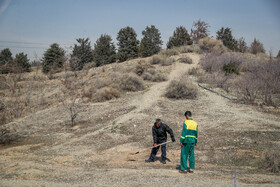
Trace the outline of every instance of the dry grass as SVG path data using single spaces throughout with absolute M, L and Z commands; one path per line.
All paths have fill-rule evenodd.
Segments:
M 93 97 L 93 101 L 98 102 L 102 102 L 110 100 L 117 98 L 121 97 L 120 96 L 120 91 L 116 89 L 109 87 L 106 87 L 102 88 L 95 93 L 94 93 L 92 97 Z
M 198 53 L 208 53 L 212 52 L 220 54 L 228 51 L 228 50 L 223 44 L 220 40 L 217 40 L 213 38 L 211 38 L 205 37 L 207 38 L 200 39 L 197 44 L 197 46 L 199 49 Z
M 152 68 L 154 67 L 150 64 L 155 64 L 155 62 L 159 61 L 157 60 L 162 60 L 156 56 L 154 56 L 150 62 L 150 63 L 146 61 L 141 60 L 141 61 L 138 62 L 135 68 L 135 73 L 140 76 L 141 76 L 147 69 Z
M 172 57 L 169 57 L 161 55 L 156 55 L 152 57 L 150 61 L 151 64 L 158 64 L 162 66 L 168 66 L 172 65 L 175 61 L 176 60 Z
M 164 56 L 169 57 L 174 56 L 179 54 L 178 50 L 177 50 L 174 48 L 170 49 L 168 49 L 164 50 L 166 49 L 161 50 L 159 54 L 162 56 Z
M 135 91 L 139 91 L 144 90 L 144 84 L 143 80 L 139 77 L 133 74 L 127 74 L 129 75 L 124 75 L 120 80 L 120 81 L 119 85 L 121 90 L 126 91 L 130 91 L 134 92 Z
M 198 94 L 198 91 L 196 87 L 192 84 L 191 83 L 184 80 L 179 80 L 181 81 L 173 80 L 175 81 L 171 81 L 167 88 L 165 95 L 167 98 L 182 99 L 196 99 Z
M 267 151 L 264 155 L 264 156 L 260 165 L 262 165 L 259 167 L 267 169 L 268 170 L 273 173 L 279 173 L 280 171 L 280 152 L 278 151 Z
M 177 60 L 179 60 L 179 62 L 183 63 L 192 64 L 193 62 L 191 58 L 187 56 L 183 55 L 185 56 L 183 56 Z

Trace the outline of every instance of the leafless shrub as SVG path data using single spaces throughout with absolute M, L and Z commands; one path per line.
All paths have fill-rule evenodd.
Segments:
M 225 73 L 230 74 L 232 73 L 239 74 L 239 70 L 241 65 L 246 59 L 244 56 L 238 53 L 226 53 L 219 55 L 216 53 L 210 53 L 208 54 L 207 54 L 201 59 L 200 64 L 205 71 L 210 73 L 222 71 Z
M 170 49 L 168 49 L 164 50 L 166 49 L 161 50 L 159 54 L 163 56 L 167 56 L 168 57 L 176 55 L 177 55 L 180 53 L 174 48 Z
M 157 73 L 153 75 L 151 81 L 154 82 L 163 82 L 168 80 L 167 76 L 164 74 L 161 73 Z
M 213 82 L 216 86 L 220 88 L 224 88 L 224 87 L 226 83 L 229 78 L 229 77 L 224 74 L 225 73 L 219 72 L 214 72 L 216 73 L 212 73 L 210 76 Z
M 245 102 L 246 103 L 254 103 L 259 93 L 260 88 L 257 77 L 253 74 L 252 73 L 248 73 L 239 78 L 235 83 L 234 89 L 236 90 L 238 97 L 238 99 Z
M 163 58 L 163 57 L 159 55 L 155 55 L 151 58 L 150 63 L 153 64 L 162 64 Z
M 275 173 L 279 173 L 280 169 L 280 152 L 278 151 L 267 151 L 264 155 L 262 160 L 261 167 L 262 168 L 268 169 L 271 172 Z
M 127 74 L 129 75 L 124 75 L 120 80 L 120 81 L 119 85 L 122 90 L 127 91 L 139 91 L 144 89 L 144 85 L 143 80 L 139 77 L 133 74 Z
M 154 82 L 161 82 L 166 81 L 168 80 L 167 75 L 164 74 L 160 72 L 156 72 L 155 69 L 149 68 L 151 69 L 147 69 L 146 73 L 145 71 L 144 74 L 142 76 L 143 79 L 146 80 Z
M 145 61 L 142 60 L 138 62 L 135 69 L 135 73 L 140 76 L 144 73 L 147 69 L 152 67 L 151 63 L 150 65 L 151 62 L 149 63 Z M 153 56 L 152 60 L 154 58 Z
M 192 45 L 188 45 L 186 46 L 181 46 L 177 48 L 175 49 L 177 49 L 179 53 L 190 53 L 197 52 L 198 51 L 198 47 Z
M 192 84 L 191 83 L 184 80 L 176 81 L 178 80 L 174 80 L 172 81 L 171 81 L 167 88 L 165 95 L 167 98 L 182 99 L 193 99 L 197 98 L 198 92 L 197 88 Z
M 188 75 L 198 76 L 202 76 L 201 75 L 206 73 L 199 67 L 195 67 L 191 68 L 188 72 Z
M 175 59 L 171 57 L 167 57 L 169 58 L 165 58 L 162 62 L 161 65 L 163 66 L 167 66 L 172 65 L 175 61 Z
M 151 81 L 154 75 L 157 73 L 155 69 L 154 68 L 150 68 L 148 69 L 142 74 L 142 78 L 145 80 Z
M 68 97 L 67 94 L 65 94 L 60 97 L 60 101 L 62 104 L 64 108 L 69 115 L 71 122 L 71 126 L 74 126 L 75 124 L 75 120 L 80 112 L 82 111 L 81 108 L 77 102 L 78 94 L 71 93 L 67 93 L 70 95 Z M 66 98 L 70 97 L 69 98 L 69 99 Z
M 109 87 L 105 87 L 103 88 L 102 88 L 95 93 L 93 95 L 93 101 L 100 102 L 102 102 L 113 99 L 121 97 L 120 96 L 120 92 L 116 89 Z
M 253 77 L 251 79 L 252 81 L 256 80 L 258 82 L 259 92 L 262 98 L 264 104 L 272 105 L 276 105 L 276 104 L 273 100 L 273 95 L 275 95 L 280 94 L 280 83 L 279 85 L 280 79 L 280 62 L 278 61 L 264 62 L 256 61 L 258 62 L 254 61 L 249 65 L 248 69 L 248 72 L 245 74 L 249 74 Z
M 193 62 L 191 58 L 187 56 L 181 56 L 183 57 L 179 58 L 179 62 L 183 63 L 192 64 Z
M 65 73 L 64 79 L 61 80 L 63 86 L 62 90 L 62 94 L 61 94 L 59 99 L 63 106 L 66 111 L 69 115 L 71 123 L 71 127 L 75 125 L 75 120 L 80 112 L 82 111 L 81 107 L 77 101 L 77 100 L 80 95 L 76 86 L 77 78 L 78 77 L 70 77 L 68 76 L 66 70 Z
M 168 66 L 173 64 L 174 61 L 175 63 L 175 59 L 171 57 L 162 56 L 158 55 L 155 55 L 155 57 L 154 55 L 150 61 L 151 64 L 159 64 L 163 66 Z
M 197 45 L 199 48 L 199 53 L 217 53 L 219 54 L 227 52 L 227 49 L 220 40 L 217 40 L 213 38 L 206 37 L 204 38 L 199 40 L 197 44 Z
M 148 80 L 151 81 L 153 77 L 153 74 L 152 74 L 148 72 L 144 72 L 142 75 L 142 77 L 144 80 Z

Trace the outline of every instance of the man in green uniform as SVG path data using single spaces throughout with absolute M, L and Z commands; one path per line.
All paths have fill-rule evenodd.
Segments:
M 180 172 L 181 173 L 186 173 L 188 172 L 193 173 L 195 168 L 195 159 L 194 150 L 197 143 L 198 133 L 198 126 L 196 122 L 191 118 L 192 114 L 190 111 L 186 111 L 185 114 L 186 120 L 183 125 L 183 128 L 180 140 L 181 150 Z M 189 161 L 189 170 L 187 166 L 187 165 L 187 161 Z

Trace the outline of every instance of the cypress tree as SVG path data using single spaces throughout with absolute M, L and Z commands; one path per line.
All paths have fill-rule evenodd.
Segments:
M 148 27 L 148 25 L 145 30 L 142 31 L 143 38 L 142 39 L 140 44 L 140 48 L 141 56 L 144 57 L 150 56 L 157 53 L 161 50 L 161 46 L 163 42 L 162 42 L 159 30 L 153 25 L 150 26 L 152 27 Z
M 134 58 L 138 57 L 138 48 L 139 42 L 137 39 L 137 35 L 133 28 L 129 27 L 127 27 L 120 29 L 117 36 L 118 44 L 118 53 L 117 55 L 120 62 L 126 61 L 127 59 Z
M 109 35 L 103 34 L 105 35 L 101 35 L 100 38 L 99 37 L 94 45 L 93 56 L 94 61 L 95 61 L 97 66 L 99 66 L 114 62 L 116 61 L 116 50 L 114 45 L 112 41 L 112 39 Z
M 42 61 L 42 69 L 43 73 L 47 73 L 51 71 L 52 70 L 58 70 L 62 68 L 65 60 L 65 51 L 56 43 L 55 43 L 50 46 L 50 47 L 44 54 Z
M 186 28 L 182 26 L 178 26 L 180 27 L 177 27 L 173 34 L 173 36 L 169 38 L 169 41 L 167 43 L 167 48 L 169 49 L 175 47 L 186 45 L 192 45 L 193 42 L 192 41 L 189 34 L 188 33 L 188 32 Z
M 75 64 L 72 64 L 72 69 L 75 70 L 81 70 L 85 64 L 93 61 L 93 55 L 90 43 L 89 38 L 78 38 L 80 39 L 76 39 L 79 44 L 75 44 L 74 47 L 71 57 L 72 58 L 76 59 Z
M 20 72 L 30 72 L 31 65 L 30 65 L 28 57 L 27 59 L 27 54 L 21 53 L 17 54 L 16 55 L 16 56 L 14 60 L 14 65 L 18 68 Z

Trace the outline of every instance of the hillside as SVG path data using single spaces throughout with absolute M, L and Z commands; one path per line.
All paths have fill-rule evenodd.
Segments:
M 266 150 L 280 150 L 280 118 L 279 114 L 264 112 L 255 106 L 246 105 L 231 101 L 219 95 L 199 87 L 196 78 L 188 75 L 188 81 L 193 83 L 198 89 L 198 98 L 193 100 L 187 99 L 175 100 L 164 97 L 167 87 L 172 80 L 178 80 L 185 76 L 190 69 L 198 66 L 200 55 L 193 53 L 186 54 L 193 60 L 192 64 L 182 63 L 178 61 L 182 54 L 174 56 L 175 62 L 168 66 L 154 65 L 155 71 L 168 76 L 168 81 L 156 82 L 145 81 L 143 90 L 132 92 L 125 92 L 118 98 L 103 102 L 94 102 L 86 97 L 78 97 L 77 102 L 81 111 L 76 119 L 75 126 L 69 126 L 69 116 L 65 107 L 61 104 L 60 99 L 71 102 L 71 95 L 67 97 L 63 95 L 63 88 L 67 82 L 76 81 L 74 87 L 85 93 L 97 87 L 113 75 L 134 71 L 140 61 L 147 61 L 151 58 L 129 60 L 121 64 L 116 63 L 80 72 L 75 75 L 69 72 L 63 72 L 53 75 L 52 80 L 39 72 L 34 71 L 23 75 L 23 81 L 17 84 L 22 85 L 21 94 L 26 93 L 29 89 L 30 109 L 22 111 L 22 116 L 5 125 L 11 131 L 7 136 L 6 143 L 0 144 L 0 186 L 180 186 L 188 184 L 195 186 L 233 186 L 235 170 L 237 174 L 237 186 L 280 186 L 280 176 L 270 172 L 266 169 L 259 169 Z M 186 110 L 192 110 L 194 119 L 199 123 L 199 139 L 196 151 L 196 170 L 194 174 L 181 175 L 178 171 L 178 166 L 180 162 L 180 152 L 179 139 Z M 148 158 L 151 150 L 143 151 L 136 155 L 130 155 L 152 145 L 152 136 L 151 129 L 156 118 L 160 118 L 173 129 L 177 142 L 167 145 L 167 157 L 172 161 L 163 166 L 159 161 L 152 163 L 145 163 L 144 160 Z M 37 77 L 35 81 L 31 81 L 31 77 Z M 23 96 L 19 94 L 13 98 Z M 25 85 L 31 85 L 31 89 Z

